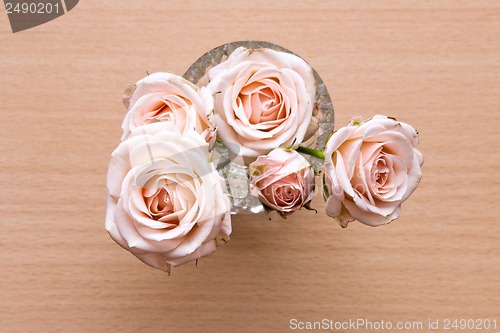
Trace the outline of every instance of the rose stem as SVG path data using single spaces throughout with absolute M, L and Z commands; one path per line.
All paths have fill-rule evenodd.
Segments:
M 297 152 L 313 156 L 324 160 L 325 158 L 324 152 L 323 151 L 310 148 L 301 146 L 299 146 L 296 150 Z

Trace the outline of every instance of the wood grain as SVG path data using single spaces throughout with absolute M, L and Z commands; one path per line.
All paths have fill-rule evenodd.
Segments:
M 287 332 L 290 318 L 306 320 L 365 318 L 372 320 L 417 320 L 425 322 L 430 318 L 500 318 L 499 132 L 500 118 L 500 3 L 495 1 L 322 1 L 287 2 L 283 1 L 110 1 L 86 0 L 62 18 L 22 33 L 11 34 L 6 15 L 0 13 L 0 185 L 0 332 Z M 121 94 L 126 85 L 153 71 L 170 71 L 180 74 L 206 50 L 226 42 L 246 39 L 267 40 L 292 50 L 310 62 L 322 77 L 334 102 L 337 129 L 355 115 L 387 114 L 414 125 L 422 135 L 420 147 L 425 156 L 424 177 L 419 188 L 403 208 L 401 219 L 387 226 L 373 229 L 356 223 L 343 230 L 323 213 L 299 212 L 285 221 L 257 216 L 234 216 L 232 242 L 201 261 L 199 266 L 189 265 L 176 269 L 170 277 L 139 262 L 113 242 L 103 229 L 106 193 L 105 178 L 109 155 L 119 141 L 122 116 Z M 319 198 L 314 206 L 323 207 Z

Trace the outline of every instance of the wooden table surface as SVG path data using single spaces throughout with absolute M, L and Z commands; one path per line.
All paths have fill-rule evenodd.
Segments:
M 33 29 L 13 34 L 5 14 L 0 13 L 0 332 L 289 332 L 291 318 L 302 321 L 365 319 L 392 321 L 467 318 L 497 319 L 500 332 L 500 148 L 500 3 L 496 1 L 304 1 L 296 3 L 281 1 L 109 1 L 83 0 L 67 15 Z M 299 212 L 285 221 L 278 218 L 269 221 L 262 216 L 234 216 L 231 243 L 200 261 L 199 267 L 189 264 L 174 270 L 171 276 L 143 264 L 113 242 L 104 229 L 106 193 L 105 180 L 109 155 L 119 142 L 124 111 L 120 100 L 125 86 L 156 70 L 181 74 L 204 52 L 226 42 L 246 39 L 271 41 L 296 52 L 309 62 L 323 78 L 334 102 L 337 129 L 355 115 L 389 114 L 415 126 L 420 131 L 420 148 L 425 157 L 423 180 L 414 195 L 403 206 L 401 218 L 388 226 L 373 228 L 354 223 L 344 230 L 322 212 L 322 198 L 314 201 L 320 212 Z

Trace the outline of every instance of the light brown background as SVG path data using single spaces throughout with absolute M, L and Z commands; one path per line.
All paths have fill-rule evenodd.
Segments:
M 239 2 L 207 1 L 83 1 L 66 16 L 31 30 L 12 35 L 6 15 L 0 13 L 0 332 L 286 332 L 291 318 L 303 320 L 366 318 L 373 320 L 426 320 L 430 318 L 496 318 L 500 325 L 499 129 L 500 121 L 500 3 L 496 1 L 369 1 L 293 2 L 263 0 Z M 285 221 L 257 216 L 234 216 L 232 241 L 195 267 L 193 263 L 176 269 L 170 277 L 141 263 L 113 242 L 103 228 L 106 196 L 105 177 L 109 155 L 119 141 L 124 110 L 120 102 L 123 88 L 152 71 L 170 71 L 181 75 L 203 52 L 226 42 L 247 39 L 265 40 L 284 46 L 305 58 L 322 76 L 334 101 L 337 128 L 347 123 L 353 115 L 389 114 L 415 126 L 421 132 L 420 150 L 425 154 L 424 177 L 418 190 L 403 207 L 402 217 L 387 227 L 373 228 L 353 223 L 344 231 L 321 211 L 322 200 L 314 200 L 321 213 L 299 212 Z

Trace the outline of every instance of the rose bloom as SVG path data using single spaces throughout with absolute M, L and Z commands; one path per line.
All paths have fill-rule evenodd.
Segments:
M 250 185 L 250 192 L 255 196 L 266 206 L 284 214 L 289 213 L 299 209 L 312 200 L 315 180 L 314 176 L 314 172 L 308 161 L 301 155 L 293 150 L 287 150 L 278 148 L 273 150 L 268 154 L 264 156 L 259 156 L 254 162 L 249 165 Z
M 131 131 L 129 138 L 121 143 L 112 154 L 107 177 L 108 199 L 105 228 L 116 242 L 144 262 L 156 268 L 169 271 L 171 266 L 176 266 L 197 259 L 214 251 L 219 240 L 223 241 L 231 232 L 229 200 L 224 192 L 224 182 L 209 161 L 208 145 L 200 135 L 193 131 L 181 134 L 173 123 L 161 122 L 142 126 Z
M 213 98 L 210 91 L 206 88 L 199 88 L 190 82 L 179 76 L 173 74 L 160 72 L 151 74 L 136 83 L 135 89 L 131 94 L 127 113 L 122 124 L 123 133 L 122 140 L 126 138 L 134 128 L 147 124 L 156 122 L 167 121 L 174 122 L 181 133 L 185 133 L 194 129 L 200 134 L 212 145 L 215 141 L 216 136 L 213 115 Z
M 416 188 L 422 176 L 421 169 L 423 162 L 423 155 L 416 149 L 418 142 L 418 132 L 409 125 L 385 116 L 376 116 L 364 122 L 354 120 L 346 127 L 339 129 L 330 137 L 325 149 L 325 156 L 323 184 L 326 214 L 337 219 L 342 227 L 346 227 L 349 222 L 356 220 L 370 226 L 377 226 L 388 223 L 399 217 L 402 204 Z
M 231 54 L 228 59 L 211 69 L 208 73 L 210 81 L 209 86 L 214 95 L 215 117 L 219 137 L 232 153 L 243 156 L 247 162 L 252 161 L 258 156 L 266 154 L 273 149 L 280 146 L 297 146 L 304 141 L 312 117 L 315 100 L 315 82 L 312 69 L 305 61 L 294 55 L 269 49 L 247 49 L 240 47 Z

